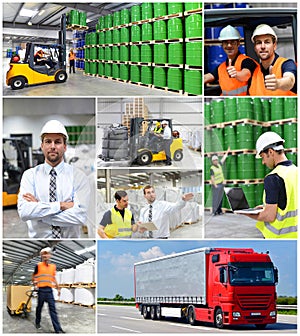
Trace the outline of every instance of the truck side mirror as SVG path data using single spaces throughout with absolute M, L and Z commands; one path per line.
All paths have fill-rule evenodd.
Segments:
M 278 270 L 275 266 L 274 268 L 274 276 L 275 284 L 278 284 L 279 280 L 279 275 Z
M 219 270 L 220 274 L 220 283 L 225 284 L 227 283 L 227 274 L 226 269 L 225 267 L 221 267 Z

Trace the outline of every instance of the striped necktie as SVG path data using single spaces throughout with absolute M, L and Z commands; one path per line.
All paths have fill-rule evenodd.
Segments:
M 56 190 L 56 176 L 57 174 L 53 167 L 50 172 L 50 176 L 49 193 L 49 200 L 50 202 L 54 202 L 57 201 Z M 61 238 L 61 227 L 52 225 L 51 227 L 52 231 L 52 238 Z
M 151 222 L 152 222 L 152 209 L 153 207 L 151 203 L 149 206 L 148 221 Z M 153 232 L 151 231 L 149 231 L 149 238 L 153 238 Z

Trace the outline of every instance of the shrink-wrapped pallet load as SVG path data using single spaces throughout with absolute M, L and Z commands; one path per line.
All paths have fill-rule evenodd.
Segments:
M 75 269 L 71 268 L 69 269 L 64 269 L 62 272 L 61 279 L 61 283 L 64 284 L 72 284 L 74 283 L 75 273 Z
M 73 302 L 74 300 L 74 289 L 72 288 L 61 288 L 60 299 L 61 301 L 66 302 Z
M 88 284 L 94 282 L 94 265 L 89 263 L 85 263 L 76 266 L 74 282 L 75 284 L 82 283 Z
M 85 305 L 91 305 L 95 304 L 95 288 L 76 288 L 74 292 L 74 303 Z

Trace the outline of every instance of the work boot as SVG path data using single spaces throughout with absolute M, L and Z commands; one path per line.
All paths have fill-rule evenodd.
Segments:
M 35 324 L 36 329 L 41 329 L 41 325 L 38 323 Z

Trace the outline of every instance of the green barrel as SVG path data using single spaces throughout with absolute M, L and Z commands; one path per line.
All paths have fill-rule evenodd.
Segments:
M 153 36 L 154 40 L 163 40 L 167 39 L 167 24 L 165 20 L 158 20 L 160 21 L 155 21 L 153 24 Z
M 140 66 L 135 65 L 131 65 L 130 68 L 130 80 L 133 82 L 140 82 Z
M 237 145 L 237 149 L 246 149 L 250 150 L 255 149 L 255 143 L 253 135 L 253 125 L 249 124 L 241 123 L 243 124 L 238 124 L 236 127 L 236 136 L 237 142 L 236 140 Z
M 274 121 L 284 119 L 284 98 L 272 98 L 271 101 L 271 120 Z
M 90 62 L 86 61 L 84 63 L 84 72 L 87 74 L 91 73 L 90 72 Z
M 112 77 L 115 78 L 120 78 L 120 71 L 119 64 L 112 64 Z
M 69 14 L 69 18 L 71 26 L 72 25 L 79 25 L 80 23 L 80 16 L 78 11 L 76 10 L 71 10 Z
M 95 62 L 90 62 L 90 66 L 89 71 L 90 71 L 89 73 L 94 75 L 97 74 L 97 63 Z
M 130 60 L 133 62 L 140 62 L 141 60 L 141 55 L 140 46 L 138 45 L 131 45 L 130 48 Z
M 130 42 L 130 34 L 129 29 L 128 27 L 124 27 L 120 29 L 120 39 L 121 43 L 126 43 Z
M 185 22 L 186 38 L 201 38 L 203 34 L 202 29 L 202 15 L 200 14 L 193 14 L 187 17 L 186 16 Z
M 163 64 L 167 63 L 167 44 L 163 44 L 165 43 L 161 44 L 154 44 L 153 50 L 154 56 L 154 63 L 159 64 Z
M 90 59 L 92 60 L 96 60 L 98 59 L 97 55 L 98 57 L 97 52 L 98 51 L 97 47 L 93 47 L 91 48 L 90 49 Z
M 213 151 L 212 148 L 212 131 L 210 130 L 204 130 L 204 151 L 205 153 L 209 153 Z
M 211 161 L 209 157 L 205 156 L 204 159 L 204 179 L 205 181 L 210 180 L 210 173 Z
M 86 12 L 80 12 L 79 15 L 79 25 L 82 26 L 86 26 L 86 22 L 87 16 Z
M 253 112 L 254 120 L 261 121 L 263 121 L 263 108 L 261 98 L 253 98 Z
M 270 112 L 271 110 L 270 103 L 269 99 L 262 99 L 263 116 L 263 121 L 265 121 L 269 122 L 270 120 Z
M 243 190 L 245 194 L 249 204 L 249 207 L 255 207 L 257 205 L 256 200 L 256 193 L 255 195 L 256 185 L 254 184 L 240 184 L 239 187 L 241 187 Z
M 167 3 L 163 2 L 162 3 L 158 2 L 156 2 L 153 4 L 154 8 L 153 7 L 154 14 L 154 18 L 160 17 L 162 16 L 166 16 L 167 14 Z
M 112 49 L 112 60 L 115 61 L 119 61 L 120 59 L 120 48 L 117 46 L 113 46 Z
M 90 47 L 89 49 L 88 47 L 84 49 L 84 58 L 86 59 L 90 59 Z
M 135 5 L 131 7 L 131 22 L 137 22 L 141 20 L 141 6 L 139 5 Z
M 263 204 L 263 199 L 264 185 L 263 183 L 259 183 L 255 185 L 255 194 L 256 204 L 254 206 L 260 205 Z
M 255 159 L 255 178 L 258 179 L 263 179 L 265 176 L 265 167 L 262 163 L 262 160 L 260 159 Z
M 237 120 L 242 119 L 249 119 L 253 120 L 253 107 L 252 98 L 246 97 L 248 98 L 239 98 L 237 101 Z
M 90 35 L 88 32 L 85 36 L 85 46 L 91 45 L 90 44 Z
M 198 42 L 192 42 L 186 43 L 186 64 L 192 66 L 202 66 L 202 42 L 200 41 Z
M 120 79 L 128 81 L 126 80 L 129 80 L 129 65 L 127 64 L 120 64 Z
M 144 3 L 146 2 L 142 3 L 141 8 L 141 18 L 142 20 L 146 20 L 152 18 L 153 18 L 153 3 L 148 3 L 150 2 Z
M 283 126 L 283 137 L 285 140 L 284 147 L 287 148 L 296 148 L 297 146 L 297 123 L 285 123 Z
M 271 131 L 276 133 L 283 138 L 284 138 L 283 127 L 283 125 L 275 124 L 273 125 L 271 125 L 270 130 Z
M 111 28 L 113 25 L 113 15 L 111 14 L 109 14 L 105 16 L 104 19 L 104 28 Z
M 105 32 L 105 44 L 112 44 L 112 30 L 108 30 L 106 31 Z
M 237 98 L 227 97 L 229 98 L 224 99 L 224 121 L 233 121 L 237 119 Z
M 105 61 L 109 61 L 112 60 L 112 48 L 110 47 L 105 47 L 105 55 L 104 59 Z
M 173 14 L 182 13 L 183 11 L 183 3 L 177 2 L 169 2 L 168 5 L 168 14 Z
M 142 41 L 148 41 L 153 39 L 153 27 L 151 23 L 145 23 L 143 24 L 142 25 Z
M 211 120 L 212 124 L 221 123 L 224 121 L 224 99 L 215 99 L 211 101 Z
M 98 37 L 98 44 L 103 45 L 101 44 L 105 44 L 105 33 L 106 32 L 102 31 L 97 33 Z
M 99 47 L 98 50 L 98 60 L 102 60 L 101 61 L 105 59 L 105 48 L 103 47 Z
M 205 126 L 210 125 L 211 121 L 210 122 L 211 118 L 211 107 L 209 102 L 205 102 L 204 107 L 204 124 Z
M 167 77 L 166 68 L 158 67 L 154 67 L 153 74 L 153 82 L 154 86 L 161 87 L 166 87 L 167 85 Z
M 197 9 L 201 9 L 202 7 L 202 3 L 200 2 L 186 2 L 185 5 L 185 11 L 188 11 Z
M 101 30 L 105 28 L 104 26 L 105 24 L 105 17 L 104 16 L 100 16 L 98 20 L 99 29 L 101 29 Z
M 253 179 L 256 177 L 255 174 L 255 155 L 253 154 L 246 154 L 245 153 L 237 155 L 238 177 L 238 179 Z
M 98 62 L 98 75 L 103 76 L 104 74 L 104 63 L 100 62 L 99 64 Z
M 97 33 L 95 32 L 93 32 L 88 35 L 90 35 L 89 38 L 89 44 L 92 45 L 97 45 Z
M 226 126 L 224 129 L 224 150 L 228 148 L 229 147 L 233 150 L 237 149 L 236 144 L 236 127 L 234 126 Z
M 144 84 L 152 84 L 153 82 L 153 68 L 150 66 L 142 66 L 141 69 L 141 82 Z
M 183 86 L 183 70 L 179 68 L 169 68 L 167 74 L 167 86 L 169 89 L 176 90 L 182 90 Z
M 263 132 L 263 127 L 261 126 L 253 126 L 253 135 L 255 143 L 256 141 Z
M 121 25 L 130 23 L 130 13 L 129 9 L 123 9 L 121 10 L 121 14 L 120 21 Z
M 291 118 L 296 118 L 297 116 L 297 98 L 284 98 L 284 119 Z
M 119 26 L 121 23 L 121 12 L 119 11 L 117 11 L 113 13 L 113 27 Z
M 105 63 L 104 69 L 105 75 L 105 76 L 110 77 L 112 76 L 112 64 L 110 63 Z
M 182 20 L 179 18 L 173 18 L 169 20 L 167 25 L 168 29 L 168 39 L 174 39 L 183 38 L 183 33 Z
M 112 34 L 113 38 L 113 44 L 116 44 L 120 43 L 120 30 L 118 29 L 114 29 Z
M 212 140 L 211 138 L 213 148 L 212 148 L 214 152 L 223 151 L 224 149 L 224 139 L 223 128 L 213 128 L 212 131 Z
M 141 47 L 141 62 L 152 62 L 153 60 L 153 58 L 152 45 L 147 44 L 143 44 Z
M 120 48 L 120 61 L 126 62 L 124 61 L 129 61 L 129 47 L 124 45 L 121 45 Z
M 238 179 L 238 169 L 239 169 L 237 165 L 237 156 L 235 155 L 229 155 L 226 159 L 224 166 L 224 175 L 225 179 L 230 180 L 234 180 Z
M 205 184 L 205 189 L 203 190 L 205 190 L 204 194 L 205 202 L 204 207 L 207 208 L 211 208 L 212 206 L 212 192 L 211 185 L 209 184 Z
M 171 43 L 169 44 L 168 45 L 168 63 L 171 64 L 182 64 L 184 63 L 183 58 L 183 44 L 181 43 Z
M 287 154 L 286 152 L 286 155 L 287 159 L 292 161 L 294 165 L 297 165 L 297 153 L 288 152 Z
M 185 70 L 184 73 L 184 91 L 191 94 L 197 95 L 201 95 L 202 93 L 202 80 L 201 71 L 195 70 Z
M 141 41 L 141 30 L 140 25 L 134 25 L 132 26 L 131 27 L 131 42 L 137 42 Z

